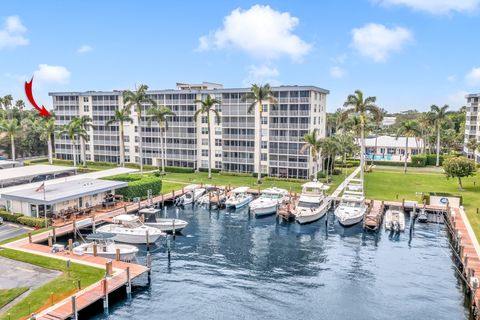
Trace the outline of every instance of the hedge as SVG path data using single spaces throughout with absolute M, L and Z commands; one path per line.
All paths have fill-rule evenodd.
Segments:
M 246 177 L 250 177 L 253 176 L 249 173 L 233 172 L 220 171 L 221 175 L 226 176 L 233 176 Z
M 160 194 L 162 186 L 162 182 L 161 178 L 151 175 L 129 174 L 124 174 L 105 178 L 102 179 L 108 180 L 112 180 L 128 182 L 128 186 L 120 189 L 116 190 L 116 193 L 122 195 L 127 199 L 130 200 L 136 197 L 147 198 L 148 194 L 148 190 L 151 190 L 151 195 L 155 196 Z
M 42 228 L 46 227 L 45 220 L 44 218 L 29 217 L 25 216 L 22 216 L 18 217 L 18 223 L 19 223 L 26 226 L 37 228 Z
M 300 183 L 305 182 L 305 179 L 288 178 L 284 178 L 272 177 L 268 176 L 270 177 L 265 177 L 265 180 L 268 181 L 280 181 L 293 182 Z
M 427 163 L 428 160 L 426 155 L 413 155 L 411 158 L 411 166 L 414 167 L 424 167 L 428 164 Z
M 211 168 L 211 172 L 214 173 L 218 173 L 222 170 L 221 169 Z M 199 168 L 199 171 L 202 172 L 208 172 L 208 168 Z
M 425 157 L 427 157 L 427 165 L 431 166 L 435 166 L 436 164 L 436 154 L 429 154 Z M 442 165 L 443 163 L 443 159 L 444 159 L 443 155 L 440 155 L 439 161 L 439 165 Z
M 195 169 L 194 168 L 176 167 L 165 167 L 165 171 L 167 172 L 174 173 L 194 173 L 195 171 Z
M 24 216 L 21 214 L 17 213 L 13 213 L 13 214 L 9 212 L 1 210 L 0 213 L 0 217 L 2 217 L 4 221 L 15 222 L 13 223 L 18 223 L 18 218 Z

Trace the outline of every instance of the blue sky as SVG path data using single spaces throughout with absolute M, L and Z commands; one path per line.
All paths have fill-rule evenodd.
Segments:
M 0 15 L 0 96 L 9 93 L 25 100 L 22 83 L 35 73 L 34 92 L 40 103 L 51 105 L 48 91 L 70 91 L 132 89 L 139 83 L 146 83 L 153 89 L 174 88 L 176 82 L 195 82 L 208 81 L 221 83 L 228 87 L 241 87 L 253 82 L 269 82 L 275 84 L 315 85 L 330 90 L 327 105 L 330 112 L 341 106 L 347 94 L 361 88 L 367 95 L 375 95 L 380 106 L 392 112 L 413 108 L 425 111 L 432 104 L 450 104 L 454 109 L 464 104 L 464 93 L 480 92 L 480 66 L 478 34 L 480 27 L 480 0 L 398 0 L 300 1 L 71 1 L 10 1 L 2 3 Z

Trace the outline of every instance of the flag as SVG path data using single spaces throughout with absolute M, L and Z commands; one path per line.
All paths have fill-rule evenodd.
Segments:
M 41 185 L 34 191 L 37 192 L 41 192 L 41 191 L 45 192 L 45 182 L 43 182 L 42 185 Z

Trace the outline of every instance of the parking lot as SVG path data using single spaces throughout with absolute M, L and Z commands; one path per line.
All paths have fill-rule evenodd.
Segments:
M 27 233 L 32 230 L 32 229 L 8 222 L 4 222 L 4 223 L 0 225 L 0 242 L 10 238 L 18 236 Z

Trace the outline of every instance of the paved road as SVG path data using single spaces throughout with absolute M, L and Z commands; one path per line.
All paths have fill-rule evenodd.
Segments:
M 4 224 L 0 225 L 0 242 L 16 236 L 18 236 L 29 232 L 31 229 L 21 226 L 8 222 L 4 222 Z

